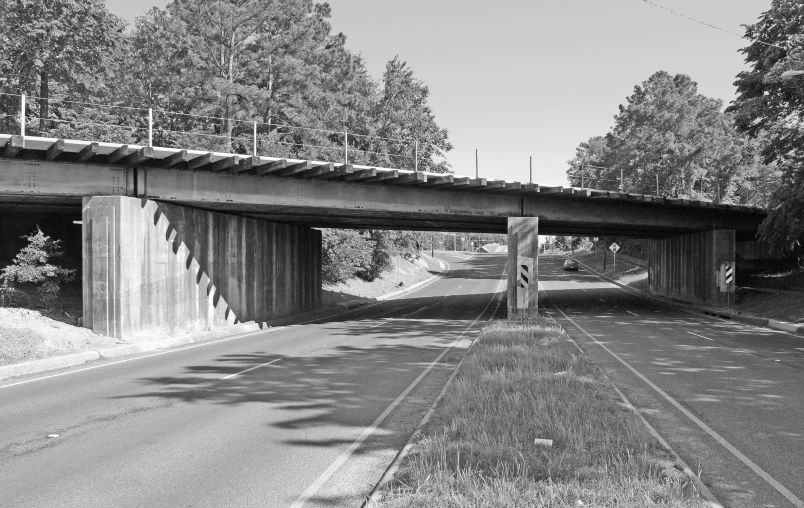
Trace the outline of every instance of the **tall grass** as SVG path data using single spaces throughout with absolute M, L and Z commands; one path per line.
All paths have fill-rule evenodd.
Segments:
M 614 506 L 620 507 L 667 506 L 706 506 L 695 497 L 690 482 L 668 462 L 668 456 L 639 421 L 621 402 L 595 365 L 573 345 L 554 322 L 542 319 L 528 323 L 500 321 L 485 328 L 460 365 L 460 370 L 421 439 L 401 466 L 395 481 L 385 489 L 382 506 L 405 507 Z M 551 439 L 553 447 L 536 445 L 534 439 Z

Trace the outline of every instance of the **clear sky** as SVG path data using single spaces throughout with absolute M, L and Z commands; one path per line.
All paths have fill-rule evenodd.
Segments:
M 739 50 L 747 41 L 674 15 L 640 0 L 503 0 L 482 2 L 474 0 L 331 0 L 333 29 L 345 33 L 349 49 L 363 54 L 373 77 L 380 79 L 385 63 L 398 54 L 431 89 L 430 103 L 440 126 L 448 128 L 455 149 L 447 156 L 456 174 L 473 175 L 475 170 L 475 149 L 479 150 L 480 177 L 528 181 L 528 156 L 533 156 L 534 182 L 547 185 L 566 185 L 566 163 L 580 142 L 608 131 L 619 106 L 637 85 L 659 70 L 690 75 L 699 85 L 699 91 L 728 103 L 734 98 L 734 76 L 746 68 Z M 770 7 L 771 0 L 652 0 L 657 4 L 741 35 L 743 24 L 749 24 Z M 164 7 L 168 0 L 107 0 L 109 10 L 130 21 L 153 5 Z

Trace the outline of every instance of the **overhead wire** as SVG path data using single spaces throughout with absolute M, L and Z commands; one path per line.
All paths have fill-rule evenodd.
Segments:
M 744 36 L 719 27 L 711 24 L 686 15 L 673 10 L 658 4 L 650 0 L 641 0 L 644 2 L 655 7 L 671 13 L 675 15 L 711 28 L 737 37 L 744 38 Z M 757 43 L 787 51 L 787 48 L 765 42 L 760 40 L 756 40 Z

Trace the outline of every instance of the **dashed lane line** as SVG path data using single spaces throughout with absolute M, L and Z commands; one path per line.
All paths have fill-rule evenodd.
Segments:
M 451 344 L 444 349 L 440 355 L 427 366 L 424 370 L 374 421 L 370 426 L 364 429 L 354 442 L 335 459 L 330 465 L 293 503 L 289 508 L 300 508 L 304 506 L 354 453 L 368 437 L 372 435 L 389 415 L 442 359 L 464 336 L 481 319 L 493 302 L 498 294 L 494 293 L 487 304 L 478 315 Z
M 337 314 L 313 319 L 290 325 L 258 330 L 223 338 L 175 348 L 148 354 L 111 362 L 106 362 L 88 367 L 66 371 L 7 384 L 0 385 L 0 390 L 3 389 L 44 380 L 112 366 L 120 364 L 197 348 L 245 338 L 264 333 L 271 333 L 290 328 L 313 323 L 363 311 L 374 306 L 380 305 L 384 301 L 350 310 Z M 444 277 L 450 271 L 451 265 L 446 261 L 446 270 L 428 282 L 405 294 L 406 296 L 421 290 Z M 390 298 L 385 301 L 391 301 L 400 298 L 401 294 Z M 377 316 L 368 316 L 369 319 Z M 387 314 L 384 312 L 377 315 Z
M 241 371 L 236 373 L 225 376 L 220 379 L 224 380 L 228 380 L 248 372 L 273 364 L 281 360 L 281 357 L 273 360 Z
M 634 316 L 639 317 L 636 313 L 626 310 L 626 312 Z
M 715 340 L 701 335 L 690 331 L 686 331 L 686 333 L 702 338 L 711 341 L 715 341 Z
M 701 420 L 636 369 L 589 333 L 568 316 L 560 308 L 555 307 L 563 316 L 579 330 L 623 365 L 693 422 L 725 448 L 733 455 L 787 499 L 797 508 L 804 508 L 804 502 L 795 495 L 754 462 L 721 436 L 714 430 Z

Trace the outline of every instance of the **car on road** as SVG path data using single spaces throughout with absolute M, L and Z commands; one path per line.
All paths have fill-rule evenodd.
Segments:
M 578 262 L 573 259 L 567 259 L 564 263 L 562 268 L 566 271 L 578 271 L 579 267 Z

